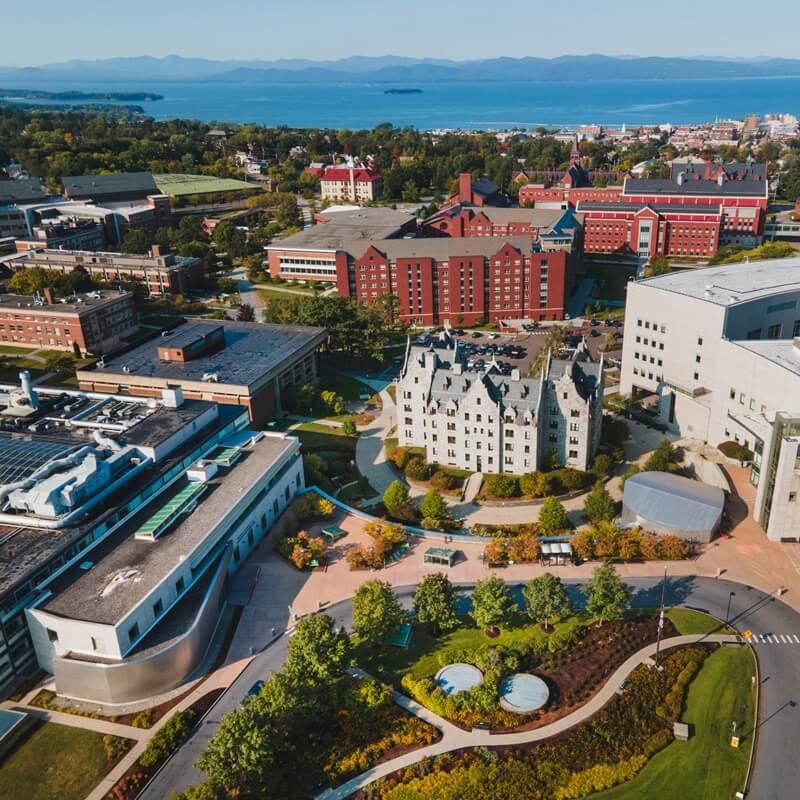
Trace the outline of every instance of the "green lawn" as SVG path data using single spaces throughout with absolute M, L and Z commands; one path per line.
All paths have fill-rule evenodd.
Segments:
M 360 392 L 366 390 L 371 396 L 374 392 L 368 385 L 349 376 L 329 373 L 324 373 L 320 376 L 318 388 L 320 392 L 325 391 L 333 391 L 341 396 L 347 401 L 359 401 Z
M 111 767 L 102 742 L 102 735 L 75 727 L 44 722 L 0 765 L 0 797 L 24 800 L 82 800 L 95 787 Z
M 287 286 L 285 290 L 277 287 L 271 288 L 262 288 L 256 289 L 263 300 L 275 300 L 280 302 L 290 300 L 301 299 L 305 296 L 310 296 L 316 293 L 312 290 L 301 287 L 291 287 L 291 292 Z
M 385 646 L 377 650 L 369 646 L 359 647 L 356 659 L 360 667 L 390 683 L 399 686 L 403 676 L 410 671 L 416 679 L 432 676 L 440 669 L 439 654 L 448 650 L 477 649 L 485 645 L 511 645 L 532 642 L 541 646 L 548 636 L 539 625 L 534 625 L 522 615 L 518 615 L 511 623 L 503 627 L 499 637 L 491 639 L 467 617 L 462 618 L 463 626 L 437 639 L 421 626 L 415 624 L 411 642 L 407 649 Z M 586 623 L 583 617 L 574 616 L 555 626 L 558 631 Z
M 657 798 L 661 800 L 704 800 L 708 798 L 732 798 L 743 785 L 750 751 L 753 728 L 753 702 L 751 679 L 754 672 L 753 658 L 748 648 L 741 647 L 725 647 L 719 649 L 706 659 L 700 672 L 690 686 L 681 720 L 691 725 L 691 737 L 688 742 L 674 742 L 653 757 L 638 776 L 628 783 L 592 796 L 592 800 L 639 800 L 643 798 Z M 743 739 L 738 750 L 730 747 L 731 723 L 735 719 L 745 724 L 738 727 Z
M 680 634 L 688 635 L 693 634 L 727 633 L 734 634 L 735 630 L 726 625 L 720 620 L 706 613 L 686 608 L 670 608 L 665 615 L 672 621 Z
M 197 194 L 210 194 L 222 192 L 249 190 L 254 191 L 258 189 L 257 185 L 238 180 L 205 175 L 171 173 L 173 174 L 155 174 L 154 178 L 160 192 L 173 196 L 181 196 Z

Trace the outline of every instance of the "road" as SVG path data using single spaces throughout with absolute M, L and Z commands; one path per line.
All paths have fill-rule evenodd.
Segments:
M 230 277 L 236 281 L 238 293 L 242 304 L 248 304 L 253 307 L 255 314 L 255 318 L 257 322 L 264 322 L 263 302 L 260 295 L 256 289 L 254 289 L 246 274 L 244 267 L 240 266 L 231 271 Z
M 668 605 L 683 605 L 704 610 L 722 619 L 726 617 L 730 599 L 730 623 L 741 631 L 749 630 L 754 633 L 754 647 L 759 661 L 761 688 L 757 750 L 749 796 L 755 800 L 780 800 L 797 796 L 797 788 L 800 784 L 800 760 L 796 756 L 796 738 L 800 725 L 800 671 L 796 666 L 800 648 L 800 615 L 776 597 L 737 583 L 709 578 L 682 577 L 670 579 L 667 600 Z M 204 775 L 193 766 L 225 714 L 239 706 L 252 684 L 279 669 L 285 660 L 288 638 L 285 634 L 256 656 L 247 668 L 222 697 L 198 730 L 170 761 L 142 796 L 146 800 L 160 800 L 203 780 Z M 661 581 L 650 578 L 625 580 L 634 591 L 634 606 L 639 607 L 657 607 L 660 599 Z M 352 617 L 351 600 L 345 600 L 325 610 L 339 624 L 349 627 Z M 413 586 L 395 589 L 405 605 L 410 605 Z M 566 581 L 574 600 L 579 597 L 579 583 Z

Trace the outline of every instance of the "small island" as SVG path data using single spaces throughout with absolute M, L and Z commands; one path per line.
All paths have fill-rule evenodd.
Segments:
M 420 94 L 424 91 L 419 88 L 392 88 L 384 91 L 384 94 L 391 95 L 419 94 Z
M 163 100 L 163 96 L 158 94 L 145 92 L 92 92 L 70 91 L 54 92 L 38 90 L 18 89 L 0 89 L 0 96 L 11 99 L 11 98 L 31 101 L 45 100 L 64 101 L 99 101 L 122 102 L 138 102 Z

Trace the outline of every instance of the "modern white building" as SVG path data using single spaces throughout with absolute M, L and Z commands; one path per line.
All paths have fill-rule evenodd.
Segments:
M 539 378 L 523 378 L 516 369 L 508 376 L 501 374 L 492 363 L 485 372 L 469 369 L 460 344 L 446 339 L 428 347 L 408 346 L 397 390 L 399 445 L 425 447 L 428 462 L 477 472 L 522 474 L 540 469 L 553 452 L 561 464 L 583 470 L 589 467 L 599 444 L 602 418 L 603 364 L 592 361 L 582 345 L 569 360 L 549 359 Z
M 676 272 L 628 284 L 620 393 L 655 397 L 660 421 L 683 436 L 698 439 L 715 446 L 731 439 L 754 451 L 752 481 L 758 487 L 754 515 L 772 540 L 800 538 L 800 458 L 800 257 L 777 261 L 751 262 Z

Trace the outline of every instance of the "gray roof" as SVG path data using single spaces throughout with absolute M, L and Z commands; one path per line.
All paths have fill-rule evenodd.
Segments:
M 205 493 L 198 498 L 196 511 L 180 518 L 180 522 L 153 541 L 138 540 L 134 535 L 139 526 L 148 519 L 188 482 L 185 475 L 163 494 L 155 497 L 130 518 L 122 528 L 92 550 L 86 558 L 94 564 L 88 571 L 76 566 L 58 580 L 55 595 L 42 609 L 57 615 L 105 624 L 116 624 L 189 555 L 198 547 L 270 465 L 298 445 L 294 437 L 265 436 L 250 449 L 242 451 L 243 457 L 228 468 L 222 467 L 208 483 Z M 111 592 L 102 593 L 114 576 L 126 570 L 137 570 L 136 580 L 121 581 Z
M 443 260 L 451 257 L 484 256 L 488 257 L 497 254 L 505 244 L 509 244 L 522 252 L 530 252 L 532 247 L 530 236 L 511 236 L 507 237 L 475 237 L 453 238 L 447 237 L 433 238 L 396 239 L 368 242 L 346 242 L 342 248 L 355 257 L 360 257 L 371 245 L 390 259 L 405 258 L 432 258 Z
M 77 314 L 112 302 L 126 296 L 132 297 L 131 292 L 119 292 L 115 290 L 96 291 L 91 294 L 77 294 L 64 299 L 70 301 L 61 303 L 59 299 L 52 305 L 41 304 L 37 306 L 35 296 L 14 294 L 0 294 L 0 309 L 5 310 L 11 307 L 25 308 L 26 312 Z
M 670 179 L 654 179 L 626 178 L 623 191 L 623 195 L 640 194 L 660 194 L 693 196 L 698 195 L 717 195 L 767 197 L 768 187 L 766 164 L 746 164 L 739 162 L 732 162 L 728 164 L 710 164 L 710 174 L 723 170 L 724 178 L 721 184 L 714 179 L 706 178 L 707 164 L 676 164 L 672 166 Z
M 131 172 L 96 175 L 74 176 L 65 176 L 62 180 L 66 194 L 71 198 L 75 198 L 121 194 L 134 194 L 139 193 L 143 196 L 161 194 L 152 174 L 148 172 Z
M 662 472 L 643 472 L 626 479 L 623 500 L 623 520 L 627 523 L 635 521 L 646 529 L 649 523 L 660 529 L 672 530 L 677 533 L 710 532 L 714 530 L 720 519 L 724 506 L 724 494 L 722 490 L 684 477 Z
M 344 243 L 359 240 L 380 240 L 399 235 L 402 228 L 412 222 L 416 217 L 411 213 L 383 208 L 364 208 L 357 211 L 344 211 L 331 214 L 327 222 L 314 225 L 294 235 L 274 241 L 266 250 L 338 250 L 343 248 Z
M 123 354 L 105 361 L 105 365 L 85 374 L 88 379 L 102 381 L 106 375 L 115 375 L 125 382 L 127 375 L 177 381 L 200 382 L 206 373 L 217 374 L 219 384 L 252 387 L 277 374 L 300 352 L 321 344 L 327 336 L 325 329 L 315 327 L 210 321 L 193 321 L 182 324 L 166 335 L 154 338 Z M 221 326 L 225 329 L 225 347 L 218 351 L 184 362 L 159 360 L 158 351 L 161 347 L 180 346 L 180 342 L 207 334 Z
M 686 270 L 680 270 L 640 281 L 640 285 L 684 295 L 716 305 L 730 306 L 768 296 L 790 293 L 800 293 L 800 256 L 791 258 L 746 262 Z
M 469 212 L 473 218 L 482 214 L 491 221 L 499 224 L 524 223 L 532 225 L 538 228 L 550 228 L 565 215 L 565 210 L 557 209 L 514 207 L 513 208 L 488 206 L 479 207 L 471 206 L 463 206 L 459 204 L 435 213 L 431 219 L 435 220 L 441 217 L 458 215 L 463 211 Z
M 800 347 L 791 339 L 773 339 L 769 340 L 741 340 L 733 343 L 795 374 L 800 376 Z M 794 397 L 792 401 L 796 407 L 800 407 L 800 397 Z
M 683 205 L 663 203 L 603 202 L 594 202 L 578 201 L 578 211 L 608 211 L 637 212 L 648 207 L 660 214 L 720 214 L 720 206 L 715 204 L 697 205 Z
M 22 178 L 24 179 L 6 180 L 0 180 L 0 203 L 29 203 L 44 200 L 48 195 L 46 188 L 40 179 L 36 178 Z
M 472 191 L 483 196 L 490 196 L 498 192 L 498 186 L 486 176 L 482 176 L 472 180 Z

